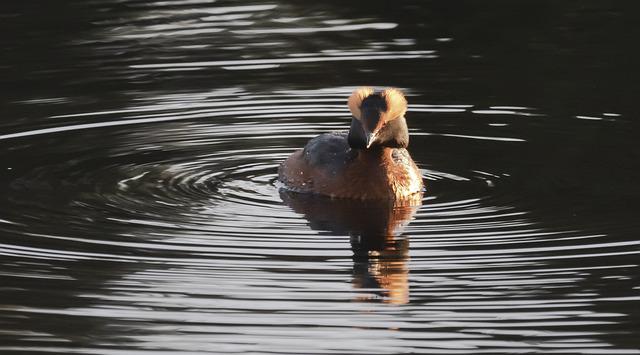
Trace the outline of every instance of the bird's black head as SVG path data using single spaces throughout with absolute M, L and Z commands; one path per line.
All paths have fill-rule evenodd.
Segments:
M 356 149 L 369 149 L 377 146 L 381 147 L 404 148 L 408 146 L 409 136 L 407 125 L 404 117 L 407 107 L 407 101 L 399 90 L 391 88 L 376 93 L 373 89 L 364 87 L 356 90 L 347 101 L 353 116 L 348 137 L 350 147 Z

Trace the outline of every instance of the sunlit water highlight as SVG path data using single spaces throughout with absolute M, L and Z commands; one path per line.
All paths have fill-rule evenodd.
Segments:
M 486 99 L 481 91 L 435 100 L 427 96 L 431 84 L 409 79 L 421 66 L 435 65 L 444 72 L 440 49 L 427 47 L 416 30 L 388 19 L 342 13 L 336 18 L 313 7 L 309 16 L 292 4 L 276 3 L 224 6 L 225 2 L 90 2 L 110 15 L 94 20 L 96 28 L 68 38 L 64 45 L 90 49 L 75 65 L 96 69 L 88 79 L 52 69 L 45 77 L 70 81 L 62 90 L 38 98 L 18 93 L 8 106 L 13 119 L 0 124 L 0 296 L 0 351 L 11 353 L 98 353 L 103 354 L 170 353 L 468 354 L 473 353 L 638 354 L 638 306 L 640 302 L 638 221 L 618 202 L 636 193 L 635 183 L 618 176 L 636 157 L 633 117 L 604 108 L 584 107 L 567 113 L 521 100 Z M 410 150 L 425 178 L 426 190 L 421 206 L 403 207 L 310 197 L 282 190 L 276 180 L 278 164 L 310 138 L 324 132 L 348 129 L 349 115 L 345 102 L 354 85 L 321 85 L 305 80 L 344 62 L 353 62 L 353 73 L 376 72 L 377 65 L 409 68 L 396 78 L 409 97 Z M 330 37 L 317 37 L 317 51 L 302 43 L 281 49 L 288 36 L 329 36 L 361 31 L 358 48 L 337 49 L 321 44 Z M 75 93 L 72 82 L 101 83 L 106 74 L 131 81 L 126 87 L 90 89 L 88 93 Z M 605 155 L 616 163 L 607 169 L 580 155 L 582 149 L 596 157 L 620 149 L 628 155 Z M 456 44 L 456 39 L 433 34 L 430 45 Z M 595 135 L 602 139 L 585 145 L 582 140 Z M 135 52 L 141 44 L 154 54 Z M 605 176 L 613 187 L 601 188 Z

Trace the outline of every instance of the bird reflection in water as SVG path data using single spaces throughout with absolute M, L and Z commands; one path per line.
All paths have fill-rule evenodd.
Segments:
M 414 200 L 406 201 L 370 201 L 339 199 L 332 199 L 327 197 L 297 193 L 281 189 L 280 194 L 283 201 L 296 212 L 304 215 L 313 230 L 328 231 L 332 233 L 349 235 L 353 254 L 353 286 L 358 289 L 372 291 L 367 294 L 361 293 L 357 301 L 379 301 L 395 304 L 403 304 L 409 301 L 408 263 L 409 257 L 409 240 L 402 232 L 421 204 L 421 196 L 416 196 Z

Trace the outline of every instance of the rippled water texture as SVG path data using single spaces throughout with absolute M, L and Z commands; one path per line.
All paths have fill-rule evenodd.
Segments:
M 0 9 L 0 90 L 0 352 L 120 354 L 164 353 L 393 354 L 551 353 L 556 354 L 638 354 L 640 346 L 640 248 L 637 91 L 639 50 L 638 6 L 593 1 L 565 2 L 462 3 L 418 1 L 233 2 L 224 0 L 142 1 L 82 1 L 53 2 L 6 1 Z M 324 199 L 282 191 L 276 181 L 278 164 L 315 134 L 348 128 L 347 96 L 356 85 L 402 87 L 409 99 L 410 152 L 421 170 L 427 187 L 421 206 L 405 207 Z

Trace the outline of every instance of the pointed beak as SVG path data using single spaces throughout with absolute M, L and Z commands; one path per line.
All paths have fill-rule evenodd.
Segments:
M 368 149 L 376 139 L 376 133 L 366 132 L 365 131 L 366 139 L 366 148 Z
M 376 107 L 370 107 L 370 108 L 362 110 L 362 127 L 365 140 L 365 146 L 368 150 L 377 140 L 378 132 L 379 128 L 377 127 L 381 119 L 381 110 Z

